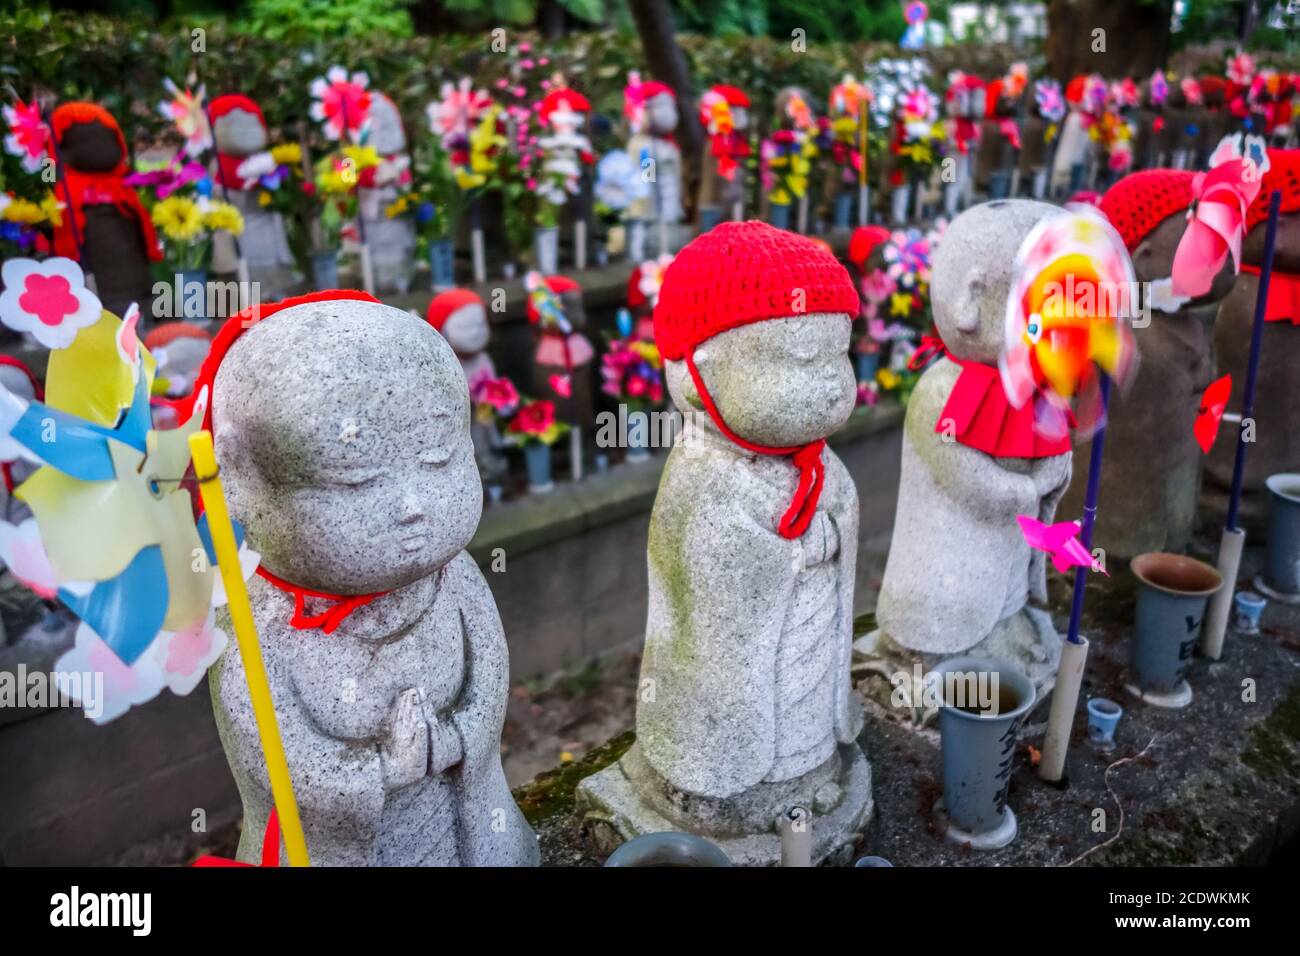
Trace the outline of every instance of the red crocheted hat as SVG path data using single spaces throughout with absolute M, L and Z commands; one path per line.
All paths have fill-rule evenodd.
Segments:
M 441 332 L 446 322 L 455 312 L 468 305 L 474 304 L 483 305 L 481 297 L 471 290 L 457 288 L 442 292 L 432 298 L 427 308 L 426 319 L 435 330 Z
M 648 300 L 644 292 L 640 289 L 641 268 L 638 264 L 633 270 L 629 278 L 627 286 L 627 307 L 634 311 L 646 305 Z
M 1271 193 L 1278 189 L 1282 192 L 1281 213 L 1290 213 L 1300 210 L 1300 149 L 1281 150 L 1269 149 L 1268 154 L 1270 169 L 1264 176 L 1261 189 L 1247 211 L 1246 227 L 1248 231 L 1267 219 Z
M 237 109 L 254 114 L 258 117 L 263 127 L 267 126 L 261 109 L 253 100 L 243 94 L 224 94 L 213 99 L 209 105 L 209 114 L 213 121 Z
M 567 88 L 553 89 L 541 102 L 538 112 L 539 119 L 544 124 L 549 123 L 549 119 L 552 113 L 559 109 L 564 108 L 571 112 L 585 113 L 590 111 L 591 107 L 587 98 L 575 90 Z
M 840 313 L 855 317 L 859 308 L 859 297 L 845 268 L 827 248 L 803 236 L 756 221 L 722 223 L 682 248 L 666 271 L 654 313 L 655 341 L 663 358 L 684 361 L 704 408 L 719 431 L 735 445 L 759 454 L 790 456 L 800 476 L 791 504 L 776 523 L 778 533 L 789 540 L 804 534 L 815 512 L 823 484 L 824 472 L 821 456 L 825 440 L 789 447 L 762 446 L 733 432 L 724 421 L 694 361 L 694 347 L 722 332 L 748 324 L 803 314 Z
M 1082 75 L 1077 75 L 1069 81 L 1065 91 L 1065 96 L 1068 103 L 1077 104 L 1082 102 L 1086 84 L 1086 76 Z
M 1194 176 L 1193 172 L 1167 169 L 1150 169 L 1129 174 L 1110 187 L 1101 199 L 1100 208 L 1118 232 L 1130 253 L 1149 234 L 1170 216 L 1186 211 L 1193 202 L 1192 180 Z
M 741 90 L 735 86 L 723 84 L 716 84 L 711 87 L 711 91 L 721 95 L 730 106 L 741 107 L 748 108 L 751 104 L 749 97 Z
M 872 252 L 882 243 L 889 239 L 890 233 L 887 228 L 877 225 L 870 225 L 856 228 L 851 236 L 848 252 L 848 260 L 861 271 L 865 271 L 866 263 Z
M 151 351 L 157 348 L 165 346 L 179 339 L 188 338 L 201 339 L 205 341 L 211 341 L 211 335 L 206 330 L 195 324 L 182 321 L 173 321 L 158 326 L 146 334 L 143 345 Z
M 303 304 L 325 301 L 350 300 L 379 303 L 377 298 L 360 290 L 328 290 L 288 298 L 276 303 L 253 305 L 231 316 L 222 326 L 213 340 L 210 350 L 199 371 L 191 394 L 178 404 L 179 421 L 187 421 L 192 414 L 194 405 L 206 385 L 209 394 L 203 425 L 205 429 L 212 431 L 213 386 L 220 364 L 239 336 L 254 325 L 279 312 Z
M 580 285 L 574 280 L 567 276 L 549 276 L 545 280 L 549 288 L 556 296 L 560 296 L 569 291 L 581 291 Z M 529 296 L 526 307 L 527 315 L 530 324 L 537 324 L 541 317 L 533 304 L 531 296 Z
M 845 267 L 830 253 L 806 237 L 757 221 L 721 223 L 683 248 L 666 271 L 654 314 L 655 340 L 664 359 L 681 360 L 697 345 L 721 332 L 754 322 L 794 316 L 799 303 L 803 313 L 840 313 L 857 315 L 859 298 Z

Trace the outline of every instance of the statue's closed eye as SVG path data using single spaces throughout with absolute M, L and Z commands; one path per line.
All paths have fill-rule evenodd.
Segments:
M 420 454 L 419 459 L 422 464 L 433 466 L 440 466 L 446 463 L 451 457 L 451 447 L 438 446 L 433 448 L 427 449 Z

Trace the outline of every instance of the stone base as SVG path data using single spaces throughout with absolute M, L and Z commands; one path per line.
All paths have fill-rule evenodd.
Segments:
M 1193 698 L 1193 692 L 1189 683 L 1183 679 L 1173 690 L 1165 692 L 1142 689 L 1135 684 L 1125 684 L 1125 690 L 1132 696 L 1151 706 L 1166 709 L 1181 709 L 1190 705 Z
M 998 623 L 990 634 L 970 648 L 959 652 L 935 654 L 912 650 L 897 643 L 879 628 L 856 640 L 853 646 L 853 673 L 860 681 L 857 687 L 869 701 L 905 725 L 921 728 L 933 723 L 938 709 L 921 706 L 899 706 L 894 699 L 895 685 L 891 678 L 900 672 L 910 678 L 919 663 L 923 676 L 947 658 L 962 655 L 975 655 L 1013 662 L 1034 682 L 1037 701 L 1042 702 L 1053 690 L 1060 659 L 1062 640 L 1047 611 L 1027 606 Z M 912 683 L 910 679 L 901 686 L 910 690 Z
M 1256 590 L 1273 600 L 1288 604 L 1300 604 L 1300 593 L 1291 593 L 1278 591 L 1267 584 L 1262 574 L 1254 576 L 1253 585 Z
M 622 842 L 647 833 L 674 831 L 698 832 L 719 846 L 735 866 L 779 866 L 782 851 L 774 817 L 768 831 L 722 835 L 711 831 L 712 825 L 695 826 L 683 815 L 673 814 L 643 798 L 632 777 L 640 778 L 644 761 L 635 745 L 621 761 L 581 781 L 576 792 L 577 811 L 598 853 L 607 854 Z M 825 862 L 848 866 L 855 847 L 861 841 L 874 809 L 871 787 L 872 778 L 870 764 L 857 743 L 837 747 L 841 771 L 837 778 L 838 800 L 831 806 L 823 806 L 825 789 L 797 796 L 796 803 L 812 807 L 812 860 L 815 865 Z M 690 801 L 688 795 L 680 795 L 679 806 Z

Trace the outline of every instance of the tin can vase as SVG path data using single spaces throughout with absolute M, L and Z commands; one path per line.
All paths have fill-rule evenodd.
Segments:
M 733 865 L 722 849 L 707 839 L 694 834 L 672 831 L 641 834 L 620 845 L 605 862 L 605 867 L 649 867 L 666 868 L 729 867 Z
M 1256 578 L 1255 586 L 1270 598 L 1289 604 L 1300 604 L 1300 473 L 1282 473 L 1270 476 L 1266 481 L 1270 497 L 1266 563 L 1263 573 Z
M 552 451 L 551 446 L 539 441 L 529 441 L 524 446 L 524 456 L 529 485 L 528 490 L 533 493 L 549 493 L 554 487 L 552 479 Z
M 430 263 L 432 274 L 432 286 L 435 291 L 440 291 L 454 287 L 455 282 L 454 271 L 454 246 L 452 240 L 444 239 L 431 242 L 429 246 Z

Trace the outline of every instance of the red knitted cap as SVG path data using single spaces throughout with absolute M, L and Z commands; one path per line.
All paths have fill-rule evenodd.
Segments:
M 441 332 L 443 327 L 452 314 L 465 306 L 473 304 L 483 305 L 483 299 L 471 290 L 455 288 L 440 293 L 431 299 L 427 309 L 426 318 L 436 331 Z
M 550 114 L 563 107 L 571 112 L 583 113 L 590 112 L 590 104 L 586 97 L 575 90 L 568 88 L 553 89 L 542 101 L 538 111 L 539 119 L 544 123 L 549 123 Z
M 1267 219 L 1271 193 L 1278 189 L 1282 192 L 1281 213 L 1290 213 L 1300 210 L 1300 149 L 1281 150 L 1269 149 L 1268 154 L 1270 168 L 1263 178 L 1261 189 L 1247 211 L 1246 227 L 1248 231 Z
M 145 336 L 143 344 L 151 351 L 159 347 L 163 347 L 179 339 L 190 338 L 211 341 L 211 334 L 197 324 L 181 321 L 171 321 L 158 326 L 152 330 Z
M 1186 211 L 1193 202 L 1192 180 L 1194 176 L 1193 172 L 1167 169 L 1150 169 L 1129 174 L 1110 187 L 1101 199 L 1100 208 L 1118 232 L 1130 252 L 1168 217 Z
M 869 225 L 856 228 L 851 236 L 848 252 L 848 259 L 861 271 L 865 271 L 867 261 L 873 251 L 882 243 L 889 239 L 890 233 L 887 228 L 877 225 Z
M 721 95 L 730 106 L 741 107 L 749 107 L 751 104 L 749 97 L 741 90 L 735 86 L 723 84 L 715 84 L 710 90 Z
M 264 128 L 266 124 L 265 119 L 260 107 L 250 98 L 241 94 L 224 94 L 213 99 L 209 105 L 209 114 L 213 121 L 235 110 L 248 112 L 257 116 Z
M 679 360 L 700 343 L 720 333 L 746 324 L 804 314 L 825 313 L 857 314 L 860 300 L 846 269 L 831 253 L 806 237 L 758 221 L 721 223 L 683 248 L 666 271 L 654 314 L 655 340 L 664 359 Z

